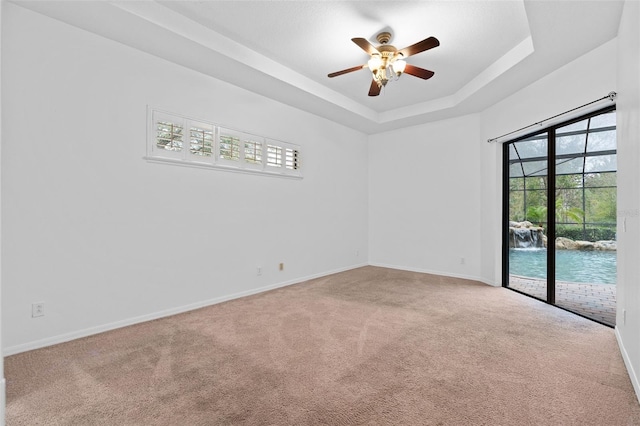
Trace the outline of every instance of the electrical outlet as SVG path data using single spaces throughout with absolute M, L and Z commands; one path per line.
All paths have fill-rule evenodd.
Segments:
M 257 276 L 261 276 L 262 274 L 262 267 L 257 267 L 256 270 Z
M 622 314 L 623 312 L 623 325 L 626 325 L 626 309 L 623 309 Z
M 359 250 L 355 250 L 355 256 L 358 257 L 359 255 Z
M 32 318 L 44 316 L 44 302 L 41 302 L 37 303 L 33 303 L 32 306 Z
M 282 271 L 284 270 L 284 263 L 280 263 L 279 266 L 279 270 Z
M 465 259 L 466 258 L 462 257 L 460 259 L 460 264 L 463 265 L 465 264 Z

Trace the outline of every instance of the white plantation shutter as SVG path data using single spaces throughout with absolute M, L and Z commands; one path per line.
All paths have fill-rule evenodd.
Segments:
M 247 165 L 253 165 L 258 168 L 262 168 L 263 162 L 263 150 L 264 142 L 261 140 L 257 140 L 260 139 L 256 137 L 247 139 L 243 142 L 244 148 L 244 159 Z
M 181 151 L 183 143 L 183 126 L 179 125 L 179 124 L 166 121 L 156 121 L 156 144 L 157 148 L 172 151 Z
M 153 136 L 152 138 L 151 151 L 152 155 L 164 158 L 183 158 L 182 152 L 184 140 L 184 122 L 181 118 L 155 111 L 152 115 L 151 132 Z
M 219 137 L 219 160 L 227 161 L 240 162 L 240 140 L 238 137 L 225 133 L 221 133 Z
M 271 143 L 267 143 L 267 166 L 281 168 L 282 166 L 282 156 L 283 148 L 280 146 Z
M 286 148 L 285 151 L 285 167 L 288 169 L 292 170 L 296 170 L 299 168 L 298 155 L 298 150 L 290 148 Z
M 147 160 L 198 167 L 206 167 L 214 169 L 300 178 L 300 148 L 296 145 L 236 130 L 162 111 L 150 109 L 149 113 Z
M 205 123 L 188 120 L 189 138 L 189 155 L 193 161 L 211 162 L 213 156 L 215 141 L 215 129 L 213 125 Z
M 226 163 L 232 161 L 236 166 L 244 169 L 259 170 L 264 170 L 263 160 L 264 156 L 264 138 L 244 132 L 225 128 L 219 128 L 219 157 L 222 162 Z

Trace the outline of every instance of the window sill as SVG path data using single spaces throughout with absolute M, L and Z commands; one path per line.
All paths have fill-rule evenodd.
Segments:
M 146 156 L 142 158 L 151 163 L 177 165 L 175 166 L 215 170 L 239 173 L 274 177 L 298 180 L 304 179 L 301 175 L 284 173 L 273 171 L 244 168 L 214 164 L 202 163 L 177 159 L 153 157 Z

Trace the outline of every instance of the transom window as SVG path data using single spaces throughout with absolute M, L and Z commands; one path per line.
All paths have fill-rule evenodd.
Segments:
M 149 131 L 147 160 L 154 161 L 219 169 L 300 178 L 300 147 L 293 144 L 243 132 L 171 113 L 150 109 Z M 187 145 L 189 149 L 182 148 Z

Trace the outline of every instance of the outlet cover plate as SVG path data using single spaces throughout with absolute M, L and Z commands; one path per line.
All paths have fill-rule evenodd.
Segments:
M 43 302 L 39 302 L 37 303 L 33 303 L 32 306 L 32 318 L 44 316 L 44 304 Z

